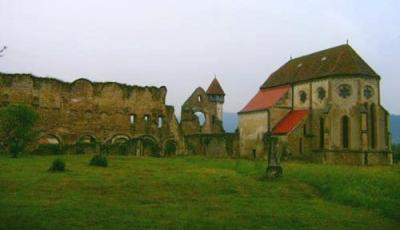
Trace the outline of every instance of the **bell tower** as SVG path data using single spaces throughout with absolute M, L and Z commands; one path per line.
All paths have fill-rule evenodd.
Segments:
M 223 119 L 223 110 L 224 98 L 225 94 L 221 86 L 216 77 L 215 77 L 206 91 L 208 98 L 209 101 L 216 104 L 217 116 L 217 117 L 222 123 Z

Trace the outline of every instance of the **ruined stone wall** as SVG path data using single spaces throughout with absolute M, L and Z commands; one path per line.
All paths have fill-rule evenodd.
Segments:
M 204 90 L 199 86 L 185 102 L 182 106 L 181 115 L 181 125 L 184 135 L 188 135 L 202 133 L 206 134 L 217 133 L 224 133 L 222 121 L 219 117 L 219 113 L 218 108 L 222 109 L 221 105 L 218 105 L 218 103 L 212 102 L 210 101 L 208 96 Z M 200 124 L 199 118 L 196 115 L 197 112 L 203 113 L 205 117 L 205 121 L 204 124 Z
M 190 154 L 207 155 L 211 156 L 220 157 L 239 157 L 239 151 L 238 153 L 239 145 L 239 139 L 238 134 L 226 133 L 224 134 L 196 134 L 185 136 L 185 139 L 189 155 Z
M 40 126 L 42 137 L 49 136 L 56 139 L 63 145 L 73 144 L 86 137 L 97 142 L 106 143 L 112 143 L 117 139 L 135 139 L 146 138 L 150 139 L 157 144 L 162 152 L 164 143 L 169 140 L 176 141 L 178 151 L 184 151 L 183 137 L 179 130 L 173 107 L 165 105 L 165 99 L 167 91 L 166 87 L 140 87 L 108 82 L 100 83 L 92 82 L 86 79 L 79 79 L 71 83 L 67 83 L 56 79 L 48 78 L 40 78 L 25 74 L 0 74 L 0 84 L 1 106 L 14 103 L 22 103 L 32 105 L 40 115 Z

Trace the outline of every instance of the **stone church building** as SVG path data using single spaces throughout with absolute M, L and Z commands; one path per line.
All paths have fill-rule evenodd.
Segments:
M 365 165 L 380 164 L 392 164 L 390 149 L 389 113 L 380 105 L 380 76 L 347 44 L 292 59 L 275 71 L 269 77 L 261 86 L 257 93 L 239 113 L 239 138 L 240 154 L 245 157 L 266 157 L 266 152 L 271 151 L 280 158 L 297 159 L 323 163 L 339 163 Z

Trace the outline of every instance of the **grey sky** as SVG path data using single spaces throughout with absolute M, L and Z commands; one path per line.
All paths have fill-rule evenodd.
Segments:
M 295 57 L 345 43 L 348 38 L 352 46 L 381 76 L 382 104 L 392 113 L 400 114 L 399 92 L 400 82 L 400 1 L 313 1 L 309 0 L 297 1 L 266 1 L 246 0 L 240 1 L 228 0 L 224 1 L 212 0 L 193 1 L 185 0 L 136 1 L 64 0 L 0 0 L 0 46 L 7 45 L 9 48 L 0 60 L 0 71 L 14 73 L 26 72 L 41 76 L 49 76 L 71 81 L 79 77 L 85 77 L 94 81 L 116 81 L 130 84 L 145 85 L 168 86 L 167 103 L 172 104 L 179 111 L 181 105 L 197 86 L 207 88 L 215 72 L 226 93 L 225 111 L 238 112 L 256 92 L 268 75 L 288 60 L 291 55 Z

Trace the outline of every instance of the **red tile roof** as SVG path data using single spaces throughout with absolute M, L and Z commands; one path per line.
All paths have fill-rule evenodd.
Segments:
M 225 94 L 222 88 L 217 79 L 218 78 L 214 78 L 212 82 L 206 92 L 207 94 L 216 95 L 225 95 Z
M 323 78 L 332 76 L 341 77 L 347 77 L 351 76 L 362 77 L 368 77 L 379 78 L 378 74 L 353 50 L 350 45 L 346 44 L 317 52 L 297 58 L 291 60 L 285 64 L 273 73 L 270 76 L 260 88 L 267 88 L 296 83 L 299 82 Z
M 291 86 L 288 85 L 284 86 L 266 89 L 261 89 L 250 101 L 240 112 L 248 112 L 267 109 L 273 107 L 282 97 L 285 93 L 287 93 L 290 87 Z
M 297 127 L 300 123 L 308 114 L 308 110 L 295 110 L 297 111 L 292 111 L 287 114 L 274 128 L 272 132 L 272 133 L 276 135 L 289 133 Z

